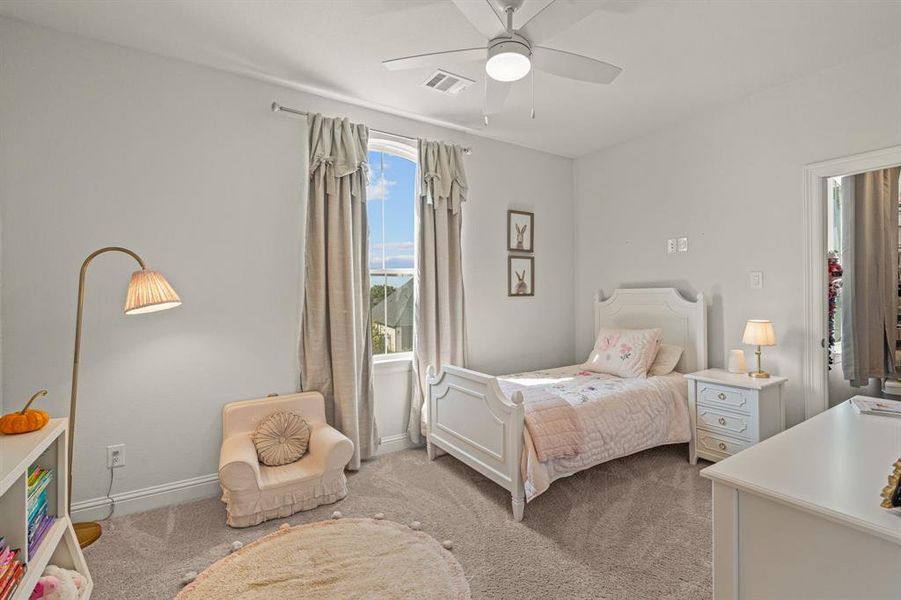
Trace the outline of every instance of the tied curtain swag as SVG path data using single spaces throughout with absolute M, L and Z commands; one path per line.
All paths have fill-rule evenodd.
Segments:
M 370 313 L 370 288 L 366 202 L 368 127 L 314 114 L 309 116 L 309 187 L 307 211 L 304 298 L 300 342 L 301 389 L 320 391 L 325 398 L 327 420 L 348 437 L 354 444 L 354 454 L 347 468 L 354 470 L 359 469 L 361 460 L 372 457 L 378 444 L 373 405 L 372 360 Z
M 430 365 L 439 373 L 443 365 L 465 366 L 464 301 L 461 242 L 462 204 L 466 199 L 467 185 L 463 163 L 463 151 L 461 147 L 439 142 L 419 140 L 419 192 L 416 202 L 416 252 L 413 360 L 413 391 L 408 428 L 410 439 L 417 444 L 422 443 L 427 391 L 427 373 Z
M 901 168 L 895 167 L 842 178 L 841 184 L 842 247 L 843 284 L 842 327 L 842 366 L 844 378 L 856 387 L 867 385 L 870 378 L 880 378 L 895 374 L 894 353 L 897 339 L 898 251 L 899 177 Z

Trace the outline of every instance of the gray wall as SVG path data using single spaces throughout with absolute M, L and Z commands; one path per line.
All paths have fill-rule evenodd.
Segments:
M 750 318 L 768 318 L 774 321 L 780 345 L 764 350 L 765 369 L 791 379 L 787 389 L 789 423 L 803 419 L 803 401 L 799 385 L 801 373 L 804 252 L 802 245 L 802 168 L 806 164 L 889 146 L 901 143 L 901 47 L 896 47 L 730 103 L 701 117 L 576 161 L 575 355 L 586 355 L 591 345 L 590 293 L 601 288 L 607 293 L 618 286 L 672 285 L 687 293 L 705 292 L 710 303 L 708 340 L 711 366 L 723 366 L 728 349 L 740 347 L 744 322 Z M 665 253 L 665 239 L 689 236 L 689 253 L 669 255 Z M 749 271 L 764 271 L 764 289 L 750 289 Z
M 572 160 L 411 121 L 174 60 L 0 19 L 0 201 L 2 205 L 2 396 L 6 407 L 17 405 L 41 386 L 51 391 L 44 405 L 55 417 L 67 414 L 78 268 L 84 257 L 97 247 L 119 243 L 139 251 L 151 266 L 164 272 L 185 301 L 177 310 L 126 318 L 121 312 L 128 277 L 134 266 L 126 256 L 100 257 L 89 273 L 77 432 L 74 500 L 97 497 L 106 493 L 105 446 L 127 442 L 127 466 L 117 471 L 116 493 L 216 473 L 222 405 L 229 401 L 295 390 L 305 165 L 305 120 L 268 112 L 271 100 L 331 115 L 345 115 L 376 128 L 462 143 L 475 148 L 467 163 L 472 192 L 465 213 L 464 250 L 470 366 L 495 373 L 571 362 L 573 357 Z M 506 295 L 505 213 L 509 206 L 536 211 L 536 298 L 510 300 Z M 384 437 L 401 433 L 408 390 L 401 372 L 377 378 L 377 410 Z

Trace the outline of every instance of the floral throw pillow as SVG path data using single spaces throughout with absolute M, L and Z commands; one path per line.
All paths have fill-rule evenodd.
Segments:
M 656 356 L 662 332 L 659 328 L 652 329 L 600 329 L 594 348 L 587 362 L 582 365 L 584 369 L 625 378 L 645 378 Z

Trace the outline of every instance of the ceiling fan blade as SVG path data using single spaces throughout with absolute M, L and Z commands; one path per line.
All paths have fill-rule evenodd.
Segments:
M 492 39 L 505 31 L 505 24 L 502 18 L 495 10 L 489 0 L 452 0 L 457 7 L 476 29 L 487 39 Z
M 436 68 L 445 66 L 449 63 L 455 63 L 471 61 L 486 60 L 487 56 L 487 48 L 473 48 L 438 52 L 416 55 L 388 60 L 382 62 L 383 66 L 389 70 L 398 70 Z
M 534 45 L 540 44 L 571 27 L 592 13 L 603 7 L 603 3 L 598 1 L 570 0 L 554 0 L 522 26 L 517 32 L 525 37 Z
M 483 111 L 483 115 L 492 115 L 500 113 L 503 109 L 512 86 L 512 82 L 504 82 L 498 81 L 486 76 L 486 83 L 487 87 L 486 92 L 485 105 Z
M 621 68 L 611 64 L 580 55 L 544 47 L 534 47 L 532 56 L 534 68 L 556 75 L 571 79 L 602 84 L 609 84 L 622 72 Z

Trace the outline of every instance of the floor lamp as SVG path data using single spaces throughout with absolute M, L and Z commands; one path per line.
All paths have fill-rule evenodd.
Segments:
M 84 305 L 85 277 L 88 266 L 98 255 L 109 252 L 120 252 L 135 258 L 141 269 L 133 273 L 129 284 L 124 311 L 126 315 L 149 313 L 176 307 L 181 304 L 180 298 L 166 280 L 161 273 L 148 270 L 142 258 L 132 251 L 123 247 L 105 247 L 92 252 L 81 265 L 78 290 L 77 312 L 69 421 L 68 452 L 68 507 L 71 514 L 72 494 L 72 468 L 74 452 L 74 439 L 82 323 Z M 101 524 L 95 522 L 74 523 L 75 532 L 82 549 L 98 539 L 102 532 Z

